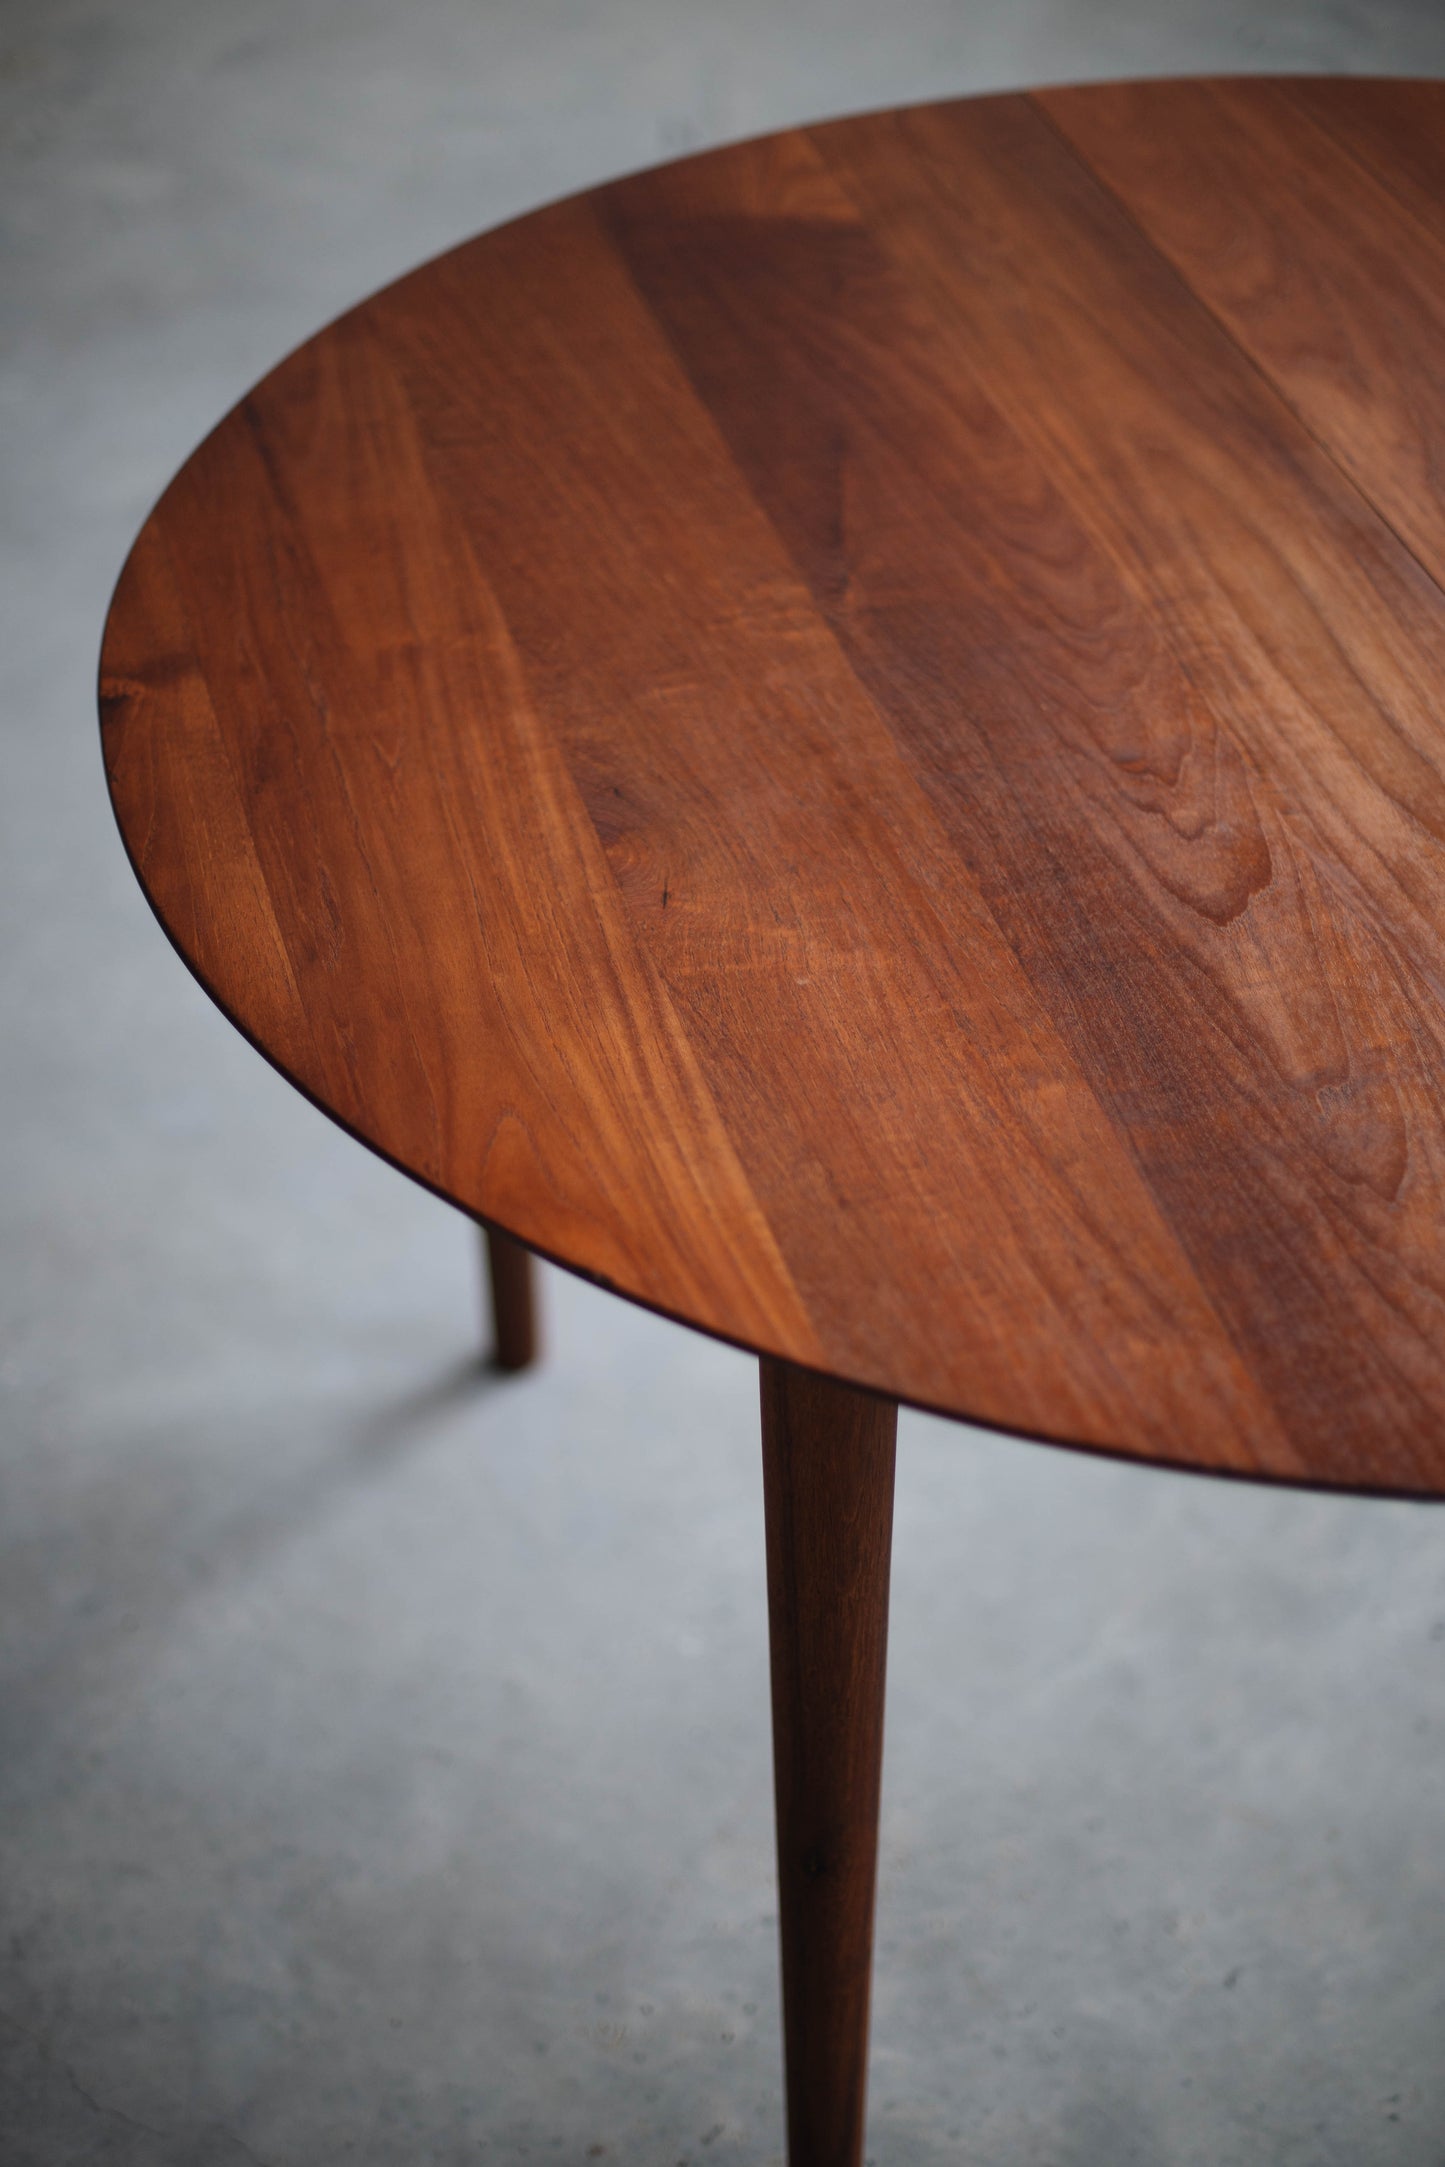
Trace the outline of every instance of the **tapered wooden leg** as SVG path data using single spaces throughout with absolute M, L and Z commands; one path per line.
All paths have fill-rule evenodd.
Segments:
M 527 1248 L 498 1230 L 483 1228 L 491 1297 L 494 1365 L 500 1370 L 514 1372 L 531 1365 L 538 1352 L 537 1308 L 533 1258 Z
M 863 2144 L 897 1410 L 896 1404 L 763 1358 L 761 1388 L 789 2167 L 861 2167 Z

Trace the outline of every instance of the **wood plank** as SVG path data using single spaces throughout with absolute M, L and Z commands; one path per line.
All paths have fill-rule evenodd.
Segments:
M 1445 335 L 1445 171 L 1437 145 L 1445 130 L 1445 85 L 1376 93 L 1362 156 L 1350 147 L 1348 122 L 1357 100 L 1266 80 L 1168 84 L 1043 93 L 1035 101 L 1287 400 L 1312 434 L 1438 580 L 1445 578 L 1445 383 L 1438 362 Z M 1379 132 L 1389 116 L 1396 122 L 1387 182 Z M 1400 146 L 1416 146 L 1407 165 Z
M 184 536 L 176 571 L 192 609 L 195 645 L 243 785 L 255 851 L 278 909 L 318 1052 L 300 1080 L 360 1134 L 464 1207 L 602 1280 L 674 1313 L 705 1308 L 728 1337 L 816 1343 L 655 974 L 632 940 L 595 838 L 565 770 L 526 697 L 506 629 L 489 593 L 438 517 L 399 390 L 363 321 L 355 319 L 300 357 L 181 473 L 162 510 L 162 530 Z M 219 938 L 245 959 L 245 925 L 226 925 Z M 169 770 L 157 798 L 177 813 Z
M 1147 1426 L 1153 1450 L 1228 1455 L 1239 1464 L 1288 1449 L 1024 977 L 886 726 L 818 616 L 811 597 L 586 205 L 546 213 L 548 232 L 498 236 L 385 307 L 382 331 L 405 373 L 439 489 L 495 588 L 538 704 L 561 742 L 638 925 L 691 1032 L 716 1099 L 833 1368 L 882 1390 L 907 1366 L 915 1398 L 1062 1437 L 1102 1442 Z M 1200 1355 L 1189 1381 L 1152 1404 L 1181 1329 Z M 758 196 L 775 167 L 766 154 L 744 182 Z M 449 357 L 471 356 L 464 380 Z

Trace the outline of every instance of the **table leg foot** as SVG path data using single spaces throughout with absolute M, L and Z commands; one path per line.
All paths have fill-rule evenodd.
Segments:
M 526 1247 L 502 1232 L 488 1227 L 482 1230 L 490 1289 L 493 1363 L 500 1371 L 513 1372 L 526 1368 L 536 1359 L 538 1348 L 536 1277 L 533 1259 Z
M 764 1357 L 760 1363 L 789 2167 L 861 2167 L 863 2145 L 897 1404 Z

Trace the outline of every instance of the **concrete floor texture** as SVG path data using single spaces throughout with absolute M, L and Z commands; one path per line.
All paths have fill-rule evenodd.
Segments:
M 553 1272 L 545 1369 L 505 1384 L 477 1374 L 478 1269 L 470 1229 L 305 1106 L 206 1003 L 150 919 L 111 827 L 93 723 L 93 661 L 110 584 L 149 501 L 207 426 L 283 349 L 421 256 L 558 193 L 695 146 L 852 108 L 1039 81 L 1212 69 L 1445 71 L 1445 0 L 833 0 L 0 0 L 1 607 L 4 623 L 0 993 L 0 2167 L 420 2167 L 518 2160 L 735 2167 L 783 2156 L 761 1506 L 753 1363 Z M 905 1414 L 901 1431 L 869 2156 L 881 2167 L 1443 2167 L 1445 2140 L 1445 1518 L 1426 1508 L 1252 1490 L 1110 1465 Z

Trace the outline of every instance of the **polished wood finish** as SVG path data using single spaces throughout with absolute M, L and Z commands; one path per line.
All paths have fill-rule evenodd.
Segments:
M 508 1374 L 526 1369 L 535 1361 L 539 1350 L 536 1275 L 532 1257 L 525 1247 L 497 1229 L 486 1228 L 482 1231 L 490 1297 L 493 1367 Z
M 348 313 L 269 375 L 188 460 L 142 531 L 116 590 L 101 663 L 106 768 L 125 844 L 163 925 L 205 986 L 274 1063 L 356 1135 L 487 1225 L 501 1366 L 533 1354 L 529 1248 L 761 1356 L 791 2167 L 856 2167 L 861 2158 L 896 1400 L 1165 1465 L 1382 1492 L 1445 1495 L 1445 98 L 1441 85 L 1274 80 L 1098 86 L 869 115 L 722 150 L 588 192 L 454 250 Z
M 877 1392 L 1047 1438 L 1220 1472 L 1422 1495 L 1445 1491 L 1445 603 L 1444 92 L 1437 86 L 1263 81 L 1103 88 L 966 101 L 797 130 L 598 188 L 452 251 L 355 309 L 277 368 L 196 451 L 147 522 L 118 586 L 102 661 L 106 759 L 120 826 L 157 913 L 205 985 L 272 1060 L 352 1131 L 479 1218 L 620 1292 L 761 1352 Z
M 789 2167 L 859 2167 L 863 2157 L 867 2045 L 881 1771 L 897 1405 L 775 1360 L 760 1363 Z

